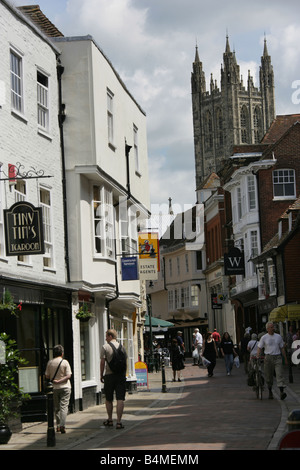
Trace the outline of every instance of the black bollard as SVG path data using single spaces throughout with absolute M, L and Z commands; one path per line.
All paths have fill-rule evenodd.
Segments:
M 47 447 L 55 447 L 56 443 L 55 435 L 54 420 L 54 413 L 53 392 L 53 385 L 50 381 L 48 385 L 47 396 L 47 417 L 48 421 L 47 436 Z
M 167 392 L 166 386 L 165 369 L 164 352 L 162 352 L 161 368 L 162 374 L 162 392 L 165 393 Z

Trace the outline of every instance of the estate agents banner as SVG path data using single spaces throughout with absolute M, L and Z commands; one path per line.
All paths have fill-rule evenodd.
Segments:
M 45 253 L 44 246 L 43 225 L 42 208 L 33 206 L 32 204 L 26 201 L 20 201 L 12 205 L 10 209 L 4 209 L 4 216 L 5 236 L 6 244 L 6 255 L 9 256 L 28 255 L 41 254 Z
M 159 240 L 158 233 L 154 232 L 139 232 L 138 240 L 139 242 L 139 276 L 140 280 L 155 280 L 158 278 L 159 264 Z

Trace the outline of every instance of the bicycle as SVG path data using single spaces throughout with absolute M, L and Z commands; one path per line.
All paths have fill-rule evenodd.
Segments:
M 263 359 L 264 358 L 260 358 L 252 357 L 251 359 L 253 367 L 254 373 L 254 380 L 255 384 L 254 384 L 253 388 L 255 391 L 257 399 L 261 399 L 263 398 L 264 384 L 264 378 L 262 369 Z

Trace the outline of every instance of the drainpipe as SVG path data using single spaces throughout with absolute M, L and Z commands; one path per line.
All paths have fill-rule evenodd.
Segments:
M 68 284 L 70 281 L 69 252 L 68 239 L 67 209 L 66 183 L 65 166 L 64 138 L 63 128 L 63 124 L 65 120 L 65 104 L 62 103 L 62 85 L 61 78 L 65 68 L 61 65 L 60 60 L 58 60 L 57 67 L 58 88 L 59 98 L 59 110 L 58 119 L 59 125 L 60 137 L 62 168 L 62 180 L 63 200 L 64 222 L 65 244 L 65 261 L 67 277 Z

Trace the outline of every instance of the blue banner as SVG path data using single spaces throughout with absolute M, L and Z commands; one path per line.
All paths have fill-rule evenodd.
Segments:
M 121 257 L 122 276 L 122 280 L 124 281 L 129 280 L 138 280 L 138 262 L 137 257 L 123 257 L 122 259 Z

